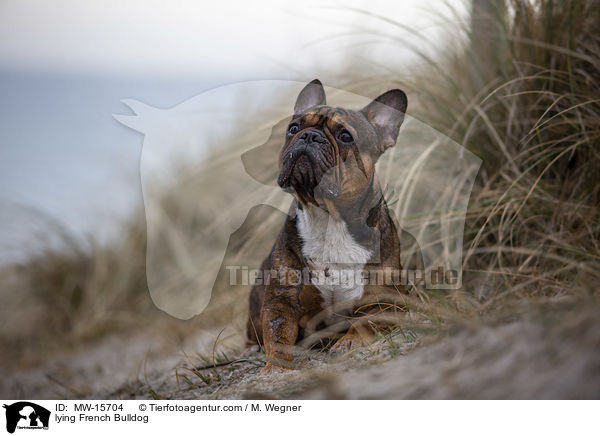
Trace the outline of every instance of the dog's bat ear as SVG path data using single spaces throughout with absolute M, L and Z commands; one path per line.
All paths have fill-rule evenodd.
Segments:
M 326 105 L 326 98 L 324 89 L 322 84 L 317 78 L 306 85 L 300 93 L 297 99 L 294 109 L 294 114 L 297 115 L 302 113 L 312 107 L 319 105 Z
M 362 109 L 362 112 L 377 130 L 382 140 L 382 152 L 395 145 L 399 130 L 404 118 L 407 107 L 407 96 L 401 89 L 393 89 L 381 95 L 374 100 Z

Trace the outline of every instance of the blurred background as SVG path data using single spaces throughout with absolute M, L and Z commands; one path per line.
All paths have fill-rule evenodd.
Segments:
M 600 90 L 600 3 L 593 0 L 515 0 L 278 2 L 110 1 L 100 3 L 63 0 L 0 0 L 0 344 L 2 348 L 0 370 L 8 374 L 36 369 L 79 349 L 100 349 L 97 341 L 141 333 L 170 347 L 193 348 L 186 341 L 199 331 L 232 326 L 237 335 L 245 322 L 246 290 L 216 292 L 203 315 L 188 321 L 174 320 L 154 307 L 148 292 L 145 270 L 146 228 L 140 180 L 140 157 L 144 136 L 118 123 L 111 115 L 132 113 L 120 100 L 131 98 L 157 108 L 169 109 L 207 90 L 239 81 L 274 79 L 307 82 L 317 77 L 326 85 L 371 97 L 396 86 L 409 94 L 409 114 L 466 147 L 483 161 L 471 199 L 465 232 L 463 289 L 452 292 L 410 296 L 407 301 L 415 333 L 446 332 L 459 325 L 519 318 L 519 314 L 558 313 L 549 324 L 570 323 L 576 341 L 577 359 L 597 359 L 594 320 L 598 314 L 596 283 L 600 269 L 599 160 Z M 176 164 L 182 178 L 170 181 L 158 195 L 175 222 L 188 231 L 206 224 L 210 214 L 188 206 L 202 185 L 227 186 L 236 176 L 227 159 L 238 144 L 234 140 L 224 149 L 207 151 L 211 159 Z M 4 382 L 1 392 L 27 396 L 40 381 L 35 378 L 16 385 Z M 66 389 L 47 366 L 41 376 L 56 379 L 52 387 L 69 396 L 101 395 L 96 391 Z M 254 243 L 262 254 L 273 243 L 267 236 Z M 222 203 L 210 205 L 213 210 L 225 209 L 232 199 L 223 191 Z M 549 347 L 564 347 L 562 340 L 550 338 Z
M 373 41 L 382 21 L 367 15 L 392 13 L 404 25 L 420 29 L 427 38 L 436 39 L 441 32 L 434 3 L 411 1 L 391 5 L 387 2 L 355 3 L 316 2 L 300 5 L 265 2 L 259 7 L 241 2 L 205 4 L 192 1 L 161 2 L 111 1 L 102 3 L 65 1 L 8 1 L 0 3 L 0 67 L 2 94 L 1 118 L 2 144 L 0 197 L 9 213 L 19 214 L 19 206 L 31 207 L 55 220 L 79 237 L 88 234 L 101 239 L 116 235 L 115 218 L 125 218 L 140 204 L 139 161 L 142 137 L 115 122 L 110 115 L 125 111 L 120 99 L 135 98 L 157 108 L 169 108 L 203 92 L 227 84 L 250 80 L 281 79 L 308 81 L 317 76 L 333 87 L 347 71 L 348 53 L 368 44 L 368 50 L 357 51 L 355 61 L 377 72 L 387 68 L 401 69 L 416 58 L 409 48 L 402 49 L 380 66 L 388 44 Z M 16 230 L 13 225 L 24 225 L 20 219 L 6 218 L 10 226 L 3 226 L 1 259 L 10 259 L 23 254 L 24 245 L 19 236 L 29 237 L 29 230 Z M 388 25 L 396 37 L 407 39 L 407 44 L 418 43 L 412 32 Z M 447 15 L 454 12 L 444 5 Z

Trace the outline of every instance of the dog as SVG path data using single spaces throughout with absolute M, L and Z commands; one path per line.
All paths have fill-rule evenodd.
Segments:
M 328 326 L 345 332 L 331 348 L 332 352 L 344 351 L 367 339 L 379 328 L 376 321 L 365 322 L 362 317 L 382 312 L 379 296 L 406 291 L 402 286 L 374 283 L 370 280 L 350 280 L 342 277 L 341 272 L 356 272 L 367 278 L 370 270 L 401 270 L 398 230 L 390 214 L 381 188 L 375 176 L 375 163 L 388 148 L 394 147 L 407 107 L 407 95 L 399 89 L 388 90 L 359 111 L 327 106 L 324 88 L 317 78 L 304 87 L 298 96 L 279 156 L 278 185 L 294 197 L 289 213 L 268 257 L 264 260 L 261 269 L 270 272 L 264 281 L 253 286 L 250 293 L 247 332 L 248 343 L 263 346 L 266 356 L 265 372 L 275 367 L 289 368 L 293 366 L 293 346 L 308 335 Z

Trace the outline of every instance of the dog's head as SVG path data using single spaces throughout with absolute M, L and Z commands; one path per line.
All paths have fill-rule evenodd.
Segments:
M 278 184 L 284 190 L 293 194 L 303 204 L 314 204 L 322 207 L 327 204 L 349 204 L 361 196 L 373 181 L 375 164 L 380 156 L 389 148 L 395 145 L 398 134 L 407 106 L 407 97 L 403 91 L 396 89 L 385 92 L 359 111 L 327 106 L 324 88 L 319 80 L 313 80 L 300 93 L 295 104 L 293 117 L 287 128 L 285 142 L 280 152 Z

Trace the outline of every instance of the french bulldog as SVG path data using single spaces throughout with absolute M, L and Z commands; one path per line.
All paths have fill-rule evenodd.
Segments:
M 261 269 L 270 273 L 251 289 L 247 330 L 248 343 L 263 346 L 267 360 L 265 371 L 274 367 L 293 367 L 293 349 L 295 344 L 320 329 L 339 331 L 343 334 L 331 348 L 332 352 L 344 351 L 365 340 L 377 331 L 377 322 L 363 318 L 382 312 L 384 306 L 378 300 L 379 296 L 405 292 L 401 285 L 369 281 L 369 271 L 387 269 L 401 271 L 398 230 L 390 214 L 380 185 L 375 175 L 375 163 L 388 148 L 394 147 L 407 107 L 407 97 L 403 91 L 394 89 L 384 93 L 359 111 L 328 106 L 324 89 L 319 80 L 312 80 L 298 95 L 279 156 L 278 185 L 294 197 L 289 213 L 269 255 L 263 262 Z M 362 280 L 348 279 L 348 271 L 359 273 Z

